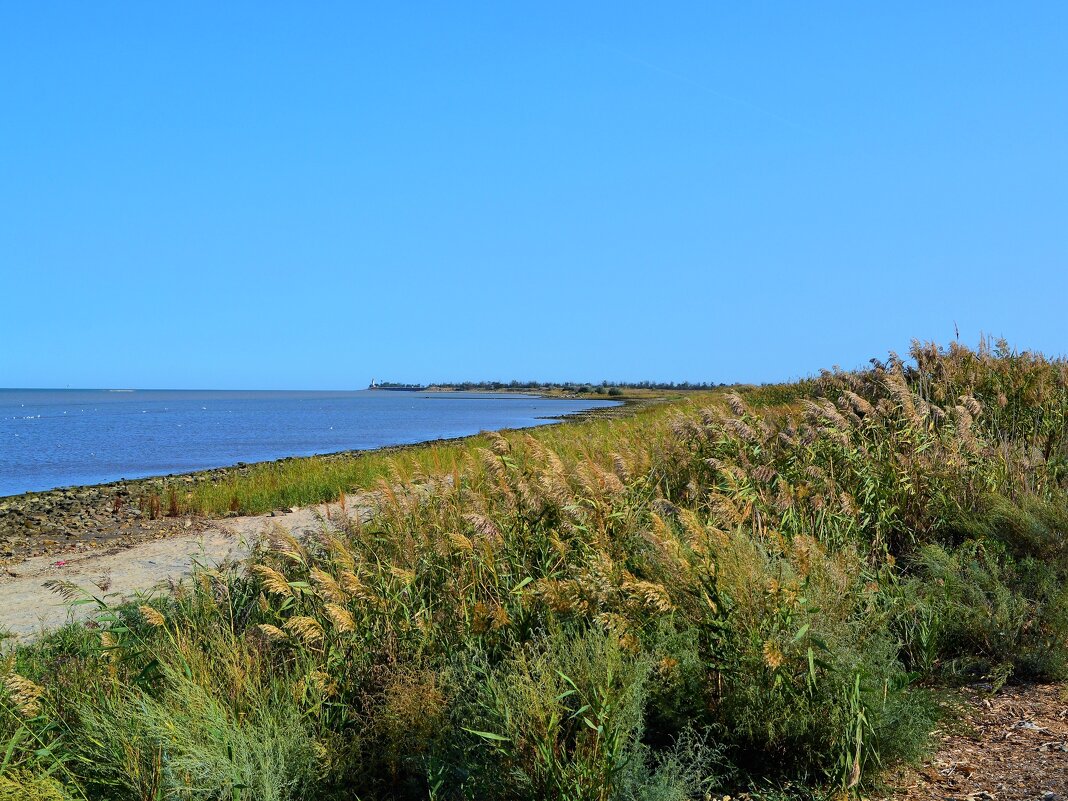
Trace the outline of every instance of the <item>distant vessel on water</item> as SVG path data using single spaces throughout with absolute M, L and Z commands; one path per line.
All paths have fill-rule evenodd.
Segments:
M 415 384 L 406 384 L 390 382 L 378 382 L 373 377 L 368 387 L 369 390 L 409 391 L 418 391 L 426 389 L 426 386 Z

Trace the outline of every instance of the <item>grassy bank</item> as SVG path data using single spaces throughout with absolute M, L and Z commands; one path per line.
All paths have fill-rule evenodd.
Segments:
M 230 514 L 261 514 L 280 509 L 336 502 L 344 494 L 374 489 L 382 480 L 396 484 L 422 480 L 426 477 L 450 475 L 474 453 L 488 444 L 484 435 L 370 451 L 263 462 L 224 472 L 212 470 L 211 479 L 190 481 L 184 476 L 147 483 L 136 499 L 141 509 L 148 517 L 191 515 L 218 517 Z M 536 436 L 558 443 L 582 441 L 589 432 L 602 428 L 619 416 L 644 416 L 663 403 L 693 402 L 708 398 L 711 393 L 660 394 L 644 391 L 631 391 L 620 406 L 578 414 L 551 427 L 562 428 L 560 434 L 550 433 L 543 426 Z
M 397 475 L 380 484 L 384 506 L 372 522 L 301 543 L 280 534 L 249 566 L 197 574 L 189 584 L 149 603 L 112 608 L 101 597 L 95 628 L 71 627 L 11 654 L 5 666 L 0 798 L 131 799 L 687 799 L 745 788 L 768 797 L 861 793 L 888 767 L 922 753 L 942 710 L 939 688 L 959 682 L 1063 678 L 1068 644 L 1068 441 L 1068 364 L 999 347 L 976 350 L 916 347 L 909 362 L 893 359 L 863 371 L 649 410 L 634 417 L 484 437 L 444 460 L 391 468 Z M 453 481 L 428 495 L 411 481 L 443 470 Z

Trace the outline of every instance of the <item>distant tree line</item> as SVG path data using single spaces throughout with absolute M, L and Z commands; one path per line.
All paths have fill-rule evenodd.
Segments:
M 542 391 L 551 389 L 577 393 L 586 393 L 618 395 L 626 389 L 677 390 L 706 390 L 726 385 L 709 382 L 655 382 L 651 381 L 631 382 L 610 382 L 606 380 L 598 384 L 575 382 L 547 382 L 513 380 L 509 382 L 494 381 L 443 383 L 438 383 L 433 386 L 464 391 L 482 391 L 519 390 Z

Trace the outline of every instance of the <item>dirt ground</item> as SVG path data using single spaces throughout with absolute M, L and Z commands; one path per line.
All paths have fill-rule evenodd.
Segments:
M 907 770 L 892 778 L 890 785 L 899 788 L 885 797 L 885 801 L 1059 801 L 1068 798 L 1068 685 L 1022 685 L 1004 687 L 995 693 L 973 689 L 961 690 L 962 700 L 968 713 L 965 721 L 939 734 L 940 742 L 936 755 L 920 768 Z

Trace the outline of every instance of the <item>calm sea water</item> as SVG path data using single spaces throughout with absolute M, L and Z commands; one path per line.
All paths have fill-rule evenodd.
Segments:
M 551 399 L 517 395 L 372 391 L 347 392 L 111 390 L 0 390 L 0 496 L 53 488 L 205 469 L 249 462 L 403 444 L 472 434 L 485 430 L 543 425 L 567 413 L 616 404 L 609 401 Z

